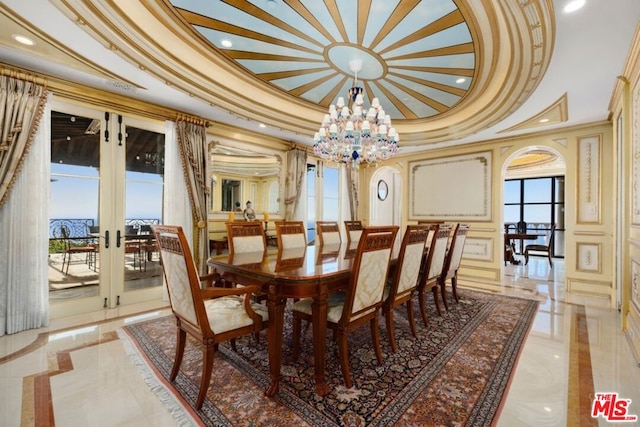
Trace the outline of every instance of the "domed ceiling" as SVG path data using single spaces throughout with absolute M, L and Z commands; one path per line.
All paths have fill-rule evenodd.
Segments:
M 454 0 L 422 1 L 275 1 L 208 1 L 173 0 L 173 4 L 182 17 L 202 36 L 225 55 L 259 78 L 294 96 L 327 107 L 351 88 L 356 76 L 370 102 L 376 96 L 392 119 L 414 119 L 430 117 L 447 112 L 463 99 L 472 85 L 476 69 L 476 50 L 469 24 Z M 361 70 L 356 73 L 349 64 L 354 60 L 361 61 Z

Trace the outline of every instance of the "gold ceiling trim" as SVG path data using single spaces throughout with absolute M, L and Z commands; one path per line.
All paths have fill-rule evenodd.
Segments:
M 510 132 L 519 130 L 535 128 L 566 122 L 568 119 L 568 108 L 567 93 L 565 93 L 548 107 L 537 114 L 513 126 L 503 130 L 498 131 L 498 133 Z M 547 122 L 542 123 L 539 121 L 546 118 Z

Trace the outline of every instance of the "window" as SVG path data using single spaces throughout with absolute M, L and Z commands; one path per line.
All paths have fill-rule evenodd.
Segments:
M 557 225 L 555 234 L 554 257 L 564 257 L 564 176 L 557 176 L 553 177 L 512 179 L 504 181 L 504 206 L 503 217 L 505 225 L 511 224 L 515 225 L 522 221 L 526 223 L 528 232 L 541 234 L 539 241 L 535 242 L 530 241 L 526 243 L 546 243 L 544 238 L 553 223 Z M 517 248 L 519 253 L 524 248 Z

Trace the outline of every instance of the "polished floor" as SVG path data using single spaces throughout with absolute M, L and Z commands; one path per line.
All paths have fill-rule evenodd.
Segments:
M 58 425 L 63 426 L 172 426 L 177 422 L 146 384 L 136 367 L 130 361 L 116 332 L 122 324 L 168 313 L 166 308 L 141 305 L 54 320 L 48 328 L 28 331 L 0 338 L 0 426 Z M 608 425 L 603 416 L 591 418 L 592 397 L 597 393 L 617 393 L 619 399 L 630 399 L 628 415 L 640 415 L 640 368 L 634 360 L 624 335 L 620 330 L 620 314 L 601 299 L 565 295 L 564 263 L 559 259 L 551 270 L 545 258 L 531 260 L 528 266 L 518 265 L 504 267 L 503 294 L 536 299 L 541 302 L 534 323 L 524 346 L 497 424 L 501 426 L 551 426 Z

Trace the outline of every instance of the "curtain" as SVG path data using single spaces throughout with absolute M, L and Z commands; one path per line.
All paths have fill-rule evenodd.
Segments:
M 206 270 L 206 262 L 209 256 L 208 223 L 208 213 L 207 208 L 210 195 L 207 183 L 207 160 L 206 123 L 200 120 L 180 117 L 176 123 L 176 129 L 178 145 L 181 156 L 184 179 L 186 183 L 187 191 L 195 225 L 194 234 L 193 254 L 200 273 L 204 274 Z
M 306 174 L 306 170 L 307 154 L 306 150 L 294 148 L 287 153 L 287 171 L 285 185 L 285 220 L 295 220 L 296 210 L 302 190 L 303 180 Z
M 50 110 L 47 106 L 47 95 L 44 86 L 36 89 L 30 81 L 16 82 L 2 76 L 2 85 L 0 125 L 2 132 L 2 172 L 1 179 L 3 195 L 0 207 L 0 234 L 2 241 L 0 248 L 0 336 L 48 325 L 49 308 L 48 291 L 48 243 L 50 144 L 50 126 L 39 126 L 50 122 Z M 7 137 L 7 128 L 12 135 Z M 40 94 L 37 98 L 34 93 Z
M 350 220 L 357 220 L 358 216 L 358 169 L 351 167 L 346 167 L 347 188 L 347 193 L 349 202 L 350 214 Z

